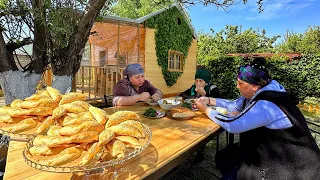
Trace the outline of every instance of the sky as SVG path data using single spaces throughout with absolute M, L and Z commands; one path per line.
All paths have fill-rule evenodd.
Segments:
M 208 6 L 204 6 L 203 4 L 195 4 L 185 9 L 189 14 L 193 25 L 197 32 L 202 32 L 209 33 L 211 28 L 216 32 L 225 29 L 226 25 L 242 25 L 242 31 L 251 28 L 255 30 L 260 30 L 265 29 L 268 37 L 279 35 L 282 37 L 277 42 L 281 41 L 287 30 L 297 33 L 302 33 L 306 31 L 309 26 L 320 26 L 320 0 L 263 0 L 263 7 L 264 11 L 260 14 L 258 9 L 257 0 L 248 0 L 248 2 L 244 5 L 242 1 L 238 4 L 231 6 L 226 11 L 221 8 L 217 9 L 217 7 L 212 5 Z

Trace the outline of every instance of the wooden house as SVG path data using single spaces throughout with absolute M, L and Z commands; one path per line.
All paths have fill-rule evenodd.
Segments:
M 130 19 L 111 16 L 105 16 L 102 21 L 95 23 L 91 31 L 88 43 L 86 47 L 83 64 L 76 77 L 76 89 L 85 93 L 85 86 L 88 86 L 85 82 L 91 81 L 89 83 L 89 89 L 95 89 L 91 94 L 100 98 L 102 94 L 111 95 L 113 88 L 117 81 L 123 77 L 122 73 L 127 64 L 135 63 L 139 63 L 145 68 L 145 78 L 162 91 L 166 96 L 175 95 L 187 89 L 193 84 L 197 63 L 196 55 L 197 43 L 197 36 L 189 18 L 179 4 L 173 4 L 173 5 L 138 19 Z

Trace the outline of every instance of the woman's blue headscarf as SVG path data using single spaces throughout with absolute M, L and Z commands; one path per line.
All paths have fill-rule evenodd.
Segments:
M 137 63 L 135 64 L 129 64 L 124 71 L 124 75 L 128 77 L 129 78 L 135 75 L 139 74 L 143 74 L 144 72 L 144 71 L 141 65 Z

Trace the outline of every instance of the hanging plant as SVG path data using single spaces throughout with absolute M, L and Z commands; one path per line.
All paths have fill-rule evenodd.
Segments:
M 146 21 L 146 25 L 147 27 L 156 29 L 155 33 L 156 49 L 157 63 L 162 69 L 162 73 L 166 83 L 169 87 L 174 85 L 177 81 L 177 79 L 181 76 L 182 72 L 172 72 L 168 71 L 168 51 L 171 50 L 182 52 L 184 54 L 183 67 L 185 64 L 185 60 L 188 55 L 188 51 L 192 41 L 193 35 L 191 30 L 188 24 L 185 20 L 185 18 L 175 6 L 151 18 Z

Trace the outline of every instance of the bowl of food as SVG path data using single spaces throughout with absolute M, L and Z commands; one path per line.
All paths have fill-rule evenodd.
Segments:
M 158 102 L 157 101 L 153 99 L 150 99 L 146 101 L 147 104 L 151 106 L 157 106 L 158 104 Z
M 181 101 L 168 99 L 162 99 L 157 101 L 159 102 L 158 103 L 161 108 L 165 110 L 170 110 L 170 109 L 178 106 L 181 105 Z

